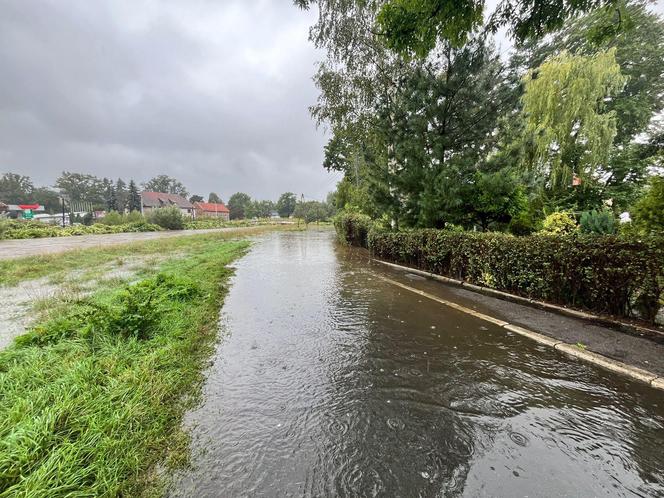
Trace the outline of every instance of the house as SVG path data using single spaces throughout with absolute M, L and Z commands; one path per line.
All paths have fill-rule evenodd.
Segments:
M 218 218 L 227 221 L 229 220 L 230 213 L 227 207 L 222 203 L 213 203 L 197 202 L 194 204 L 195 208 L 197 217 L 205 217 Z
M 148 215 L 155 209 L 167 207 L 176 207 L 180 210 L 182 215 L 194 218 L 196 213 L 193 204 L 183 197 L 179 195 L 175 194 L 145 191 L 141 193 L 141 210 L 144 215 Z

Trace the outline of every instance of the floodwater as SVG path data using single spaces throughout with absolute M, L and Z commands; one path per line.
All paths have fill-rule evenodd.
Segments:
M 203 405 L 187 417 L 193 436 L 192 468 L 178 474 L 170 495 L 195 497 L 290 496 L 370 497 L 525 496 L 664 496 L 664 395 L 658 391 L 575 360 L 509 332 L 403 290 L 380 279 L 382 269 L 371 265 L 361 251 L 338 246 L 331 231 L 277 232 L 260 237 L 249 254 L 237 263 L 237 272 L 222 312 L 223 336 L 209 369 Z

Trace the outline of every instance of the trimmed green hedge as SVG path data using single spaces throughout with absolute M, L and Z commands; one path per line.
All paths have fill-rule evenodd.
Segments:
M 430 229 L 390 232 L 371 229 L 365 243 L 361 237 L 346 238 L 349 242 L 369 248 L 375 257 L 414 267 L 433 273 L 539 300 L 624 317 L 639 317 L 652 323 L 662 303 L 664 287 L 664 239 L 600 235 L 535 235 L 520 237 L 499 233 L 454 232 Z M 353 222 L 339 223 L 340 234 L 358 233 Z
M 340 212 L 334 219 L 334 225 L 340 239 L 346 243 L 362 247 L 367 247 L 367 241 L 369 232 L 373 226 L 373 222 L 369 216 L 357 213 L 347 212 Z

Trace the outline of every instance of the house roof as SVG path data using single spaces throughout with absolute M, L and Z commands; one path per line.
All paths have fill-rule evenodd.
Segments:
M 153 208 L 173 206 L 174 205 L 180 208 L 187 209 L 193 208 L 193 205 L 188 200 L 181 196 L 176 194 L 165 193 L 144 191 L 141 194 L 142 203 L 144 207 L 149 207 Z
M 195 207 L 205 212 L 229 212 L 228 208 L 222 203 L 212 203 L 196 202 Z

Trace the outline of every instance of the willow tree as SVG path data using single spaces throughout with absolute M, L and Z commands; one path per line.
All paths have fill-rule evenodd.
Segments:
M 523 111 L 525 120 L 526 164 L 546 178 L 546 185 L 551 189 L 571 188 L 575 177 L 583 182 L 592 181 L 598 168 L 607 161 L 612 144 L 617 132 L 615 111 L 607 111 L 606 107 L 612 96 L 619 93 L 626 81 L 615 58 L 615 48 L 591 56 L 575 55 L 564 52 L 547 60 L 537 68 L 528 72 L 524 80 Z

